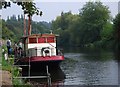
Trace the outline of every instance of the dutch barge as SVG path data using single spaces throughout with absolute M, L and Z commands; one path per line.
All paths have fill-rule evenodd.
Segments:
M 21 38 L 22 50 L 17 53 L 15 53 L 16 57 L 15 55 L 15 64 L 22 65 L 20 64 L 24 65 L 22 64 L 28 64 L 32 66 L 38 65 L 55 64 L 59 65 L 60 62 L 64 60 L 64 57 L 61 51 L 59 50 L 58 50 L 56 42 L 57 42 L 57 37 L 58 35 L 52 33 L 52 32 L 48 34 L 31 34 L 31 16 L 28 16 L 28 29 L 26 30 L 26 24 L 25 13 L 24 15 L 24 36 Z M 26 32 L 27 30 L 28 31 L 28 35 L 27 36 Z M 38 67 L 40 66 L 36 66 Z
M 64 57 L 61 51 L 57 49 L 56 40 L 57 35 L 53 34 L 32 34 L 34 35 L 29 35 L 25 37 L 22 37 L 21 39 L 22 45 L 22 49 L 21 54 L 19 53 L 16 59 L 18 59 L 18 62 L 16 63 L 21 64 L 28 64 L 30 61 L 30 63 L 32 66 L 42 64 L 58 64 L 65 59 L 64 58 Z

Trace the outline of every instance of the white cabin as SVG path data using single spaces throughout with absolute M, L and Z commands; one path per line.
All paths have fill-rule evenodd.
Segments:
M 56 50 L 56 35 L 54 34 L 33 34 L 35 35 L 30 35 L 26 37 L 23 38 L 23 49 L 26 56 L 26 57 L 39 56 L 56 56 L 57 55 Z

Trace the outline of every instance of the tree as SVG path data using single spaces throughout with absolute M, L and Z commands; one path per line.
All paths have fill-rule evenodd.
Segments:
M 0 3 L 0 9 L 10 7 L 11 3 L 9 2 L 4 1 L 6 0 L 1 0 Z
M 1 19 L 0 22 L 0 30 L 1 28 L 0 34 L 2 35 L 2 39 L 6 39 L 11 38 L 12 41 L 17 41 L 22 37 L 24 32 L 23 31 L 23 18 L 18 19 L 21 21 L 15 20 L 13 20 L 11 16 L 8 21 L 7 19 L 6 21 Z M 48 33 L 50 29 L 50 26 L 47 25 L 51 25 L 49 23 L 45 22 L 38 22 L 32 21 L 32 27 L 33 25 L 32 33 L 37 34 L 44 33 Z
M 116 36 L 115 34 L 116 39 L 120 39 L 119 37 L 120 33 L 120 13 L 118 14 L 117 14 L 113 22 L 114 24 L 114 29 Z
M 32 1 L 34 0 L 27 0 L 29 1 L 21 0 L 11 0 L 11 1 L 19 6 L 21 6 L 25 14 L 28 14 L 28 16 L 33 16 L 34 14 L 42 16 L 40 15 L 42 15 L 42 11 L 38 11 L 40 10 L 34 5 L 37 5 L 33 2 Z M 11 3 L 4 0 L 0 1 L 0 7 L 2 8 L 6 8 L 11 6 Z
M 83 7 L 81 10 L 80 14 L 81 20 L 81 28 L 80 33 L 81 31 L 81 38 L 82 36 L 81 40 L 81 44 L 86 44 L 93 43 L 93 42 L 101 40 L 101 38 L 100 34 L 101 30 L 102 30 L 109 19 L 110 18 L 109 13 L 111 12 L 107 9 L 109 8 L 105 6 L 100 2 L 87 2 Z
M 113 45 L 114 41 L 113 34 L 113 24 L 112 23 L 108 21 L 104 27 L 101 32 L 101 40 L 99 42 L 101 43 L 98 43 L 102 46 L 100 47 L 107 48 L 113 48 L 114 46 Z
M 75 14 L 74 16 L 70 11 L 66 13 L 62 12 L 61 11 L 61 16 L 58 16 L 55 21 L 52 22 L 52 26 L 53 32 L 57 33 L 61 36 L 57 39 L 60 39 L 58 41 L 58 45 L 69 46 L 78 46 L 80 41 L 79 40 L 79 36 L 80 22 L 79 23 L 80 19 L 80 16 Z
M 11 38 L 12 41 L 15 37 L 16 37 L 14 33 L 10 30 L 8 29 L 4 20 L 2 20 L 2 38 L 5 39 Z
M 120 54 L 120 13 L 118 14 L 117 14 L 113 22 L 114 24 L 114 33 L 113 34 L 115 41 L 114 45 L 116 50 L 119 56 Z M 120 56 L 117 57 L 120 59 Z
M 28 16 L 28 35 L 32 34 L 31 33 L 31 18 L 34 14 L 42 16 L 40 15 L 42 15 L 42 11 L 38 11 L 40 10 L 36 7 L 34 2 L 31 2 L 34 0 L 28 0 L 28 2 L 27 2 L 24 0 L 19 0 L 21 1 L 17 0 L 11 0 L 11 1 L 19 6 L 22 6 L 22 9 L 25 15 L 26 13 Z M 11 3 L 10 2 L 6 2 L 5 0 L 2 1 L 4 2 L 0 2 L 0 5 L 3 5 L 0 7 L 7 8 L 5 7 L 10 7 L 11 5 Z

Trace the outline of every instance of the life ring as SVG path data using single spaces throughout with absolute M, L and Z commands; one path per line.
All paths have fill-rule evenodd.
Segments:
M 51 49 L 48 47 L 44 47 L 46 48 L 42 48 L 42 54 L 44 57 L 47 56 L 51 56 Z

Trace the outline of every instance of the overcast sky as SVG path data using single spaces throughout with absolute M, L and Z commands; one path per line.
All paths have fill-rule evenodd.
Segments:
M 41 2 L 37 1 L 39 0 L 35 0 L 36 5 L 42 12 L 43 10 L 43 14 L 42 17 L 34 15 L 32 19 L 35 21 L 45 21 L 49 22 L 53 20 L 58 16 L 60 15 L 62 11 L 65 12 L 71 11 L 73 14 L 78 14 L 80 9 L 81 9 L 86 2 L 85 1 L 91 1 L 89 0 L 84 0 L 84 3 L 82 0 L 75 0 L 77 1 L 73 0 L 69 0 L 69 2 L 67 2 L 68 0 L 65 2 L 61 0 L 62 1 L 53 0 L 49 2 L 45 0 L 43 0 L 45 1 L 41 0 Z M 2 9 L 2 17 L 3 19 L 7 19 L 7 15 L 8 16 L 17 15 L 15 16 L 23 14 L 23 12 L 20 6 L 18 6 L 14 4 L 12 4 L 12 6 L 6 9 Z M 114 18 L 115 16 L 118 12 L 118 0 L 111 1 L 109 0 L 110 1 L 106 0 L 107 1 L 104 0 L 103 4 L 108 6 L 110 11 L 111 11 L 111 14 Z M 92 1 L 94 0 L 90 0 Z

